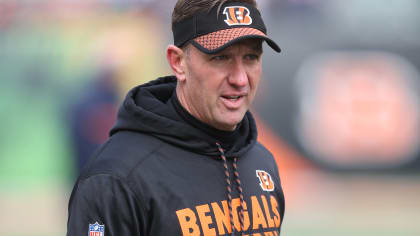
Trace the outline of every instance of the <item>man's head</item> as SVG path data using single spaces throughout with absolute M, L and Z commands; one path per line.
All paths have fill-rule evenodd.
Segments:
M 253 0 L 241 1 L 217 0 L 179 0 L 174 9 L 173 18 L 174 45 L 170 45 L 167 50 L 167 59 L 178 80 L 177 89 L 178 98 L 185 109 L 195 117 L 207 124 L 221 130 L 234 130 L 237 124 L 241 122 L 255 95 L 262 72 L 261 66 L 262 44 L 264 39 L 275 51 L 281 51 L 276 44 L 266 36 L 265 26 Z

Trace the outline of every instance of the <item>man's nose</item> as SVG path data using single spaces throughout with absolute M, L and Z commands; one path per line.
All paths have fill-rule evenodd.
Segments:
M 232 63 L 231 72 L 229 78 L 229 83 L 237 87 L 243 87 L 247 85 L 248 83 L 248 78 L 245 66 L 241 60 L 239 60 Z

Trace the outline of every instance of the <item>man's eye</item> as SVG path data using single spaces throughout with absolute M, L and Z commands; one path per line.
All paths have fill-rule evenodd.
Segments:
M 255 60 L 259 59 L 259 56 L 255 54 L 248 54 L 247 56 L 246 54 L 246 59 L 251 60 Z
M 218 61 L 225 60 L 227 59 L 227 56 L 225 55 L 217 55 L 219 56 L 215 56 L 210 59 L 213 60 Z

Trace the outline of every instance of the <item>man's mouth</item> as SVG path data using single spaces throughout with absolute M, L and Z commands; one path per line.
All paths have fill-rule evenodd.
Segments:
M 243 104 L 243 101 L 246 95 L 241 94 L 239 95 L 222 95 L 221 97 L 224 104 L 226 108 L 231 109 L 236 109 L 240 108 Z
M 238 100 L 240 98 L 244 96 L 222 96 L 223 98 L 228 99 L 234 101 Z

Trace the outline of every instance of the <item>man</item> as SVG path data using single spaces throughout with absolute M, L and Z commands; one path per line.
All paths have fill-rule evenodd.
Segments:
M 74 187 L 69 203 L 68 236 L 83 235 L 105 236 L 124 235 L 151 235 L 155 236 L 182 235 L 279 235 L 284 213 L 284 199 L 276 164 L 271 154 L 256 140 L 257 134 L 255 122 L 248 110 L 256 92 L 261 74 L 262 40 L 266 41 L 273 49 L 279 52 L 280 48 L 266 36 L 266 29 L 254 1 L 190 0 L 179 0 L 174 8 L 172 25 L 175 43 L 167 48 L 167 60 L 175 75 L 161 78 L 135 88 L 130 91 L 120 109 L 117 122 L 110 132 L 111 137 L 87 165 Z

